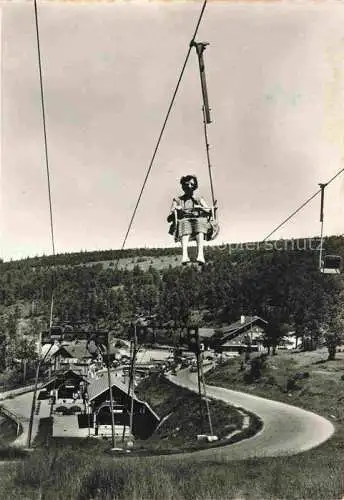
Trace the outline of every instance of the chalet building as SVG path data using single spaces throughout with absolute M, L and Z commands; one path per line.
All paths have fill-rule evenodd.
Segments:
M 108 378 L 105 374 L 99 378 L 91 380 L 87 388 L 87 398 L 93 414 L 96 425 L 111 425 L 110 400 Z M 152 435 L 161 420 L 146 402 L 140 401 L 134 394 L 133 415 L 133 434 L 135 438 L 144 439 Z M 111 382 L 114 414 L 115 426 L 121 425 L 129 428 L 129 418 L 131 406 L 131 396 L 129 395 L 128 384 L 123 384 L 118 376 L 111 375 Z
M 58 341 L 63 342 L 61 341 L 72 342 L 78 340 L 83 340 L 87 341 L 89 335 L 89 331 L 74 328 L 69 325 L 62 326 L 53 326 L 51 331 L 46 331 L 42 333 L 42 344 L 48 344 L 54 341 Z
M 98 350 L 94 350 L 94 354 L 87 349 L 87 340 L 77 340 L 73 342 L 65 342 L 53 345 L 46 359 L 51 361 L 52 370 L 54 371 L 58 370 L 67 365 L 88 364 L 95 361 L 99 358 L 99 362 L 107 362 L 107 353 L 104 349 L 100 354 Z M 116 359 L 116 355 L 118 354 L 118 349 L 114 346 L 110 344 L 110 362 Z M 49 349 L 47 344 L 43 347 L 46 352 Z
M 46 353 L 46 364 L 49 364 L 51 372 L 55 372 L 64 369 L 72 368 L 75 370 L 81 371 L 83 375 L 87 375 L 90 369 L 90 365 L 95 362 L 97 363 L 98 354 L 97 350 L 93 355 L 87 348 L 87 340 L 78 340 L 74 342 L 64 342 L 60 344 L 48 345 L 50 344 L 43 345 L 41 356 L 42 358 Z M 110 362 L 116 358 L 117 350 L 114 346 L 110 346 Z M 107 354 L 103 352 L 99 359 L 99 369 L 101 366 L 103 361 L 107 362 Z
M 241 316 L 240 320 L 217 330 L 213 337 L 209 338 L 209 345 L 214 348 L 216 352 L 243 352 L 249 343 L 250 345 L 251 351 L 259 351 L 263 349 L 262 337 L 268 322 L 258 316 Z
M 52 413 L 57 414 L 67 415 L 86 412 L 86 395 L 87 379 L 79 373 L 72 370 L 60 371 L 55 373 L 53 378 L 41 388 L 38 398 L 39 400 L 46 399 L 51 399 Z
M 49 364 L 52 372 L 55 372 L 64 369 L 64 371 L 73 365 L 86 365 L 91 363 L 92 356 L 86 348 L 87 341 L 77 341 L 72 343 L 55 344 L 51 346 L 47 344 L 43 346 L 41 356 L 45 356 L 46 364 Z
M 82 376 L 81 374 L 73 370 L 62 370 L 55 373 L 53 378 L 47 383 L 42 387 L 41 391 L 44 390 L 47 392 L 56 391 L 56 397 L 59 399 L 73 399 L 76 392 L 80 392 L 80 396 L 85 391 L 87 383 L 87 378 Z
M 73 418 L 73 424 L 68 424 L 69 429 L 74 426 L 75 435 L 80 435 L 88 429 L 89 435 L 96 436 L 102 435 L 102 429 L 107 431 L 104 435 L 111 436 L 111 415 L 108 378 L 107 372 L 95 378 L 87 378 L 75 371 L 70 369 L 57 371 L 49 382 L 42 387 L 38 396 L 38 400 L 51 399 L 51 413 L 53 417 L 53 432 L 57 435 L 61 435 L 58 430 L 63 427 L 64 418 L 69 419 Z M 116 434 L 122 435 L 124 428 L 129 432 L 131 404 L 131 395 L 129 395 L 128 384 L 123 384 L 118 376 L 111 374 L 111 385 L 113 401 L 113 410 Z M 133 426 L 132 433 L 135 438 L 144 439 L 152 435 L 161 420 L 147 403 L 139 400 L 134 394 L 133 403 Z

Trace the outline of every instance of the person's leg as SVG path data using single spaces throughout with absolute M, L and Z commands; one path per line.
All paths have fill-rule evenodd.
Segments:
M 201 232 L 196 235 L 197 247 L 198 254 L 197 255 L 197 261 L 201 263 L 205 263 L 204 254 L 204 234 Z
M 185 263 L 190 261 L 188 254 L 188 249 L 189 235 L 187 234 L 188 235 L 184 235 L 181 237 L 182 251 L 182 263 Z

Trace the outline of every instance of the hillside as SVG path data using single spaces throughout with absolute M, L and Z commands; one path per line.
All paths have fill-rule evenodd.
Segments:
M 75 443 L 65 446 L 37 449 L 26 459 L 5 470 L 0 487 L 0 497 L 8 499 L 35 498 L 40 495 L 44 498 L 65 499 L 106 498 L 133 499 L 133 491 L 137 498 L 207 500 L 211 498 L 291 500 L 298 499 L 338 499 L 343 497 L 342 471 L 343 447 L 343 353 L 339 353 L 337 362 L 326 362 L 326 351 L 320 350 L 313 353 L 286 353 L 270 358 L 260 378 L 251 383 L 244 380 L 244 371 L 240 369 L 240 363 L 223 364 L 207 375 L 207 382 L 281 400 L 320 413 L 330 419 L 336 425 L 336 432 L 330 440 L 316 448 L 296 455 L 258 458 L 229 462 L 224 458 L 204 457 L 197 461 L 193 455 L 170 457 L 166 461 L 160 457 L 121 457 L 115 458 L 97 450 L 92 442 L 84 442 L 81 447 Z M 301 372 L 309 375 L 299 380 L 295 386 L 286 390 L 288 380 Z M 165 388 L 151 387 L 151 397 L 165 396 Z
M 32 359 L 34 343 L 41 331 L 47 328 L 50 314 L 51 296 L 54 289 L 53 323 L 65 322 L 88 329 L 105 328 L 116 331 L 117 336 L 128 337 L 128 325 L 136 313 L 157 315 L 157 322 L 173 321 L 183 323 L 192 309 L 202 311 L 202 324 L 217 327 L 237 320 L 241 314 L 261 316 L 269 322 L 267 340 L 272 346 L 288 330 L 295 330 L 301 338 L 306 335 L 311 339 L 311 347 L 315 347 L 324 331 L 330 329 L 338 334 L 343 330 L 343 280 L 341 276 L 324 275 L 318 271 L 318 240 L 284 240 L 272 242 L 217 246 L 207 246 L 206 251 L 207 264 L 201 270 L 192 266 L 180 267 L 180 249 L 133 249 L 120 251 L 82 252 L 78 254 L 63 254 L 56 256 L 56 266 L 51 256 L 0 263 L 0 342 L 1 346 L 0 369 L 4 369 L 11 359 Z M 335 236 L 325 239 L 326 253 L 344 256 L 344 236 Z M 172 336 L 172 332 L 164 331 L 165 337 Z

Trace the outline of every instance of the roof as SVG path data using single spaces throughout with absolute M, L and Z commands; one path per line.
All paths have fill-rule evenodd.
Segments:
M 49 354 L 49 357 L 60 355 L 63 357 L 81 360 L 87 358 L 91 358 L 92 354 L 86 348 L 88 340 L 75 340 L 77 341 L 65 342 L 58 344 L 54 345 Z M 113 346 L 110 345 L 110 354 L 117 353 L 119 350 Z M 46 344 L 42 347 L 45 349 L 44 353 L 48 350 L 51 344 Z M 106 349 L 104 353 L 106 355 Z
M 67 357 L 80 360 L 86 358 L 91 358 L 92 356 L 86 348 L 87 344 L 87 340 L 78 340 L 71 342 L 64 342 L 60 345 L 58 350 L 54 354 L 55 356 L 59 354 L 65 357 Z
M 258 316 L 244 316 L 243 321 L 239 320 L 227 326 L 223 327 L 218 330 L 219 332 L 217 340 L 223 343 L 234 338 L 243 333 L 250 330 L 250 328 L 257 325 L 263 327 L 263 328 L 267 326 L 268 322 Z
M 91 401 L 109 389 L 108 378 L 107 374 L 105 374 L 95 379 L 94 378 L 88 379 L 89 384 L 88 387 L 88 396 L 90 401 Z M 112 374 L 111 375 L 111 381 L 112 387 L 116 387 L 124 393 L 128 394 L 128 384 L 125 384 L 120 381 L 120 378 Z M 134 394 L 134 399 L 138 400 L 135 395 Z
M 215 329 L 213 328 L 199 328 L 199 336 L 202 338 L 211 338 L 215 333 Z
M 45 358 L 45 360 L 48 360 L 49 359 L 59 350 L 60 346 L 61 345 L 51 344 L 43 344 L 41 350 L 41 355 L 40 353 L 41 359 Z
M 105 392 L 109 390 L 108 377 L 109 375 L 105 374 L 96 379 L 88 379 L 89 384 L 87 388 L 88 394 L 88 399 L 90 402 Z M 110 374 L 112 387 L 116 387 L 126 394 L 128 394 L 128 385 L 121 382 L 117 376 Z M 134 393 L 133 399 L 147 408 L 152 415 L 154 415 L 157 420 L 160 421 L 159 417 L 147 402 L 143 402 L 142 400 L 138 399 Z
M 51 383 L 55 382 L 56 381 L 60 381 L 66 380 L 73 377 L 78 378 L 76 379 L 87 381 L 87 378 L 83 376 L 79 373 L 73 370 L 58 370 L 51 379 L 42 386 L 42 390 L 43 389 L 51 385 Z
M 124 339 L 118 338 L 114 338 L 111 343 L 110 346 L 110 351 L 112 351 L 112 349 L 122 349 L 127 348 L 125 349 L 130 349 L 130 341 Z

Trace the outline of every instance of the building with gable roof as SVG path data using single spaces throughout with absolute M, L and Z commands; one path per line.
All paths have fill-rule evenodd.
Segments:
M 258 316 L 241 316 L 241 319 L 227 326 L 222 327 L 216 330 L 213 337 L 208 340 L 208 345 L 209 345 L 219 352 L 230 351 L 242 352 L 247 346 L 250 343 L 251 350 L 261 350 L 263 345 L 263 337 L 265 329 L 268 325 L 267 321 Z
M 95 420 L 95 425 L 111 425 L 110 400 L 108 378 L 106 373 L 98 378 L 90 379 L 87 388 L 87 398 Z M 133 401 L 133 427 L 132 432 L 135 438 L 145 439 L 153 434 L 160 421 L 159 417 L 147 403 L 140 400 L 134 394 Z M 119 377 L 111 374 L 111 382 L 114 412 L 115 425 L 129 426 L 129 418 L 131 406 L 131 396 L 129 392 L 128 384 L 122 383 Z

